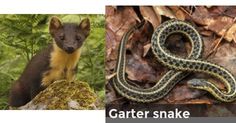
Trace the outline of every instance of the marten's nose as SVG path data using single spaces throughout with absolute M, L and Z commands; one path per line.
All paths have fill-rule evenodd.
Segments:
M 74 47 L 67 47 L 66 50 L 66 52 L 71 53 L 73 53 L 75 49 Z

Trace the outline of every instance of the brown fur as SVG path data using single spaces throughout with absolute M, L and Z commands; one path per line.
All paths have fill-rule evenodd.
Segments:
M 54 40 L 52 44 L 51 44 L 45 49 L 33 56 L 20 77 L 12 86 L 10 93 L 9 102 L 10 106 L 17 107 L 24 105 L 36 96 L 39 92 L 43 90 L 49 85 L 56 80 L 65 79 L 68 81 L 72 81 L 76 78 L 77 66 L 78 61 L 80 57 L 80 49 L 83 43 L 89 35 L 90 29 L 90 23 L 88 19 L 85 19 L 78 25 L 74 23 L 64 23 L 62 24 L 60 20 L 56 17 L 52 17 L 50 22 L 49 29 L 50 33 Z

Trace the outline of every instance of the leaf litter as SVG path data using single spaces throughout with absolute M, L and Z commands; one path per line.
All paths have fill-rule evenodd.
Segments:
M 142 88 L 151 88 L 168 70 L 167 68 L 158 63 L 154 55 L 151 50 L 151 46 L 150 42 L 153 31 L 163 22 L 172 18 L 187 21 L 195 25 L 200 34 L 202 35 L 204 43 L 203 59 L 220 65 L 226 68 L 236 76 L 236 24 L 235 20 L 236 12 L 236 7 L 226 6 L 167 6 L 140 6 L 138 12 L 132 7 L 127 6 L 121 7 L 108 6 L 106 9 L 106 31 L 106 57 L 105 61 L 106 67 L 106 76 L 112 75 L 116 64 L 116 58 L 118 54 L 118 48 L 122 35 L 132 26 L 139 22 L 143 18 L 147 21 L 142 28 L 135 31 L 133 35 L 129 39 L 126 46 L 127 50 L 126 57 L 126 70 L 127 78 L 133 81 L 131 84 Z M 225 89 L 224 85 L 218 80 L 206 74 L 193 73 L 177 84 L 167 96 L 153 103 L 160 104 L 160 103 L 167 104 L 211 104 L 220 103 L 216 99 L 207 92 L 200 90 L 192 89 L 187 86 L 187 81 L 193 78 L 204 78 L 214 83 L 221 89 Z M 167 48 L 171 50 L 171 52 L 180 56 L 180 57 L 184 57 L 189 53 L 191 46 L 184 36 L 178 35 L 172 35 L 167 40 Z M 128 102 L 137 103 L 128 100 L 122 97 L 112 89 L 111 83 L 111 79 L 107 79 L 106 90 L 107 88 L 106 94 L 109 99 L 107 103 L 111 104 L 115 103 L 119 104 L 123 104 L 128 101 Z M 224 108 L 228 114 L 232 115 L 230 108 Z M 210 110 L 206 115 L 211 117 L 212 108 L 206 108 Z M 141 14 L 142 18 L 139 18 Z

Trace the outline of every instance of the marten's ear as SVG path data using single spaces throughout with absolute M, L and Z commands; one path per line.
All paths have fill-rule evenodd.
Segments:
M 90 22 L 88 18 L 84 19 L 83 19 L 80 24 L 79 26 L 80 30 L 82 30 L 86 38 L 89 34 L 90 32 Z
M 52 34 L 60 28 L 62 27 L 62 24 L 58 17 L 54 16 L 53 16 L 50 21 L 49 30 L 51 34 Z

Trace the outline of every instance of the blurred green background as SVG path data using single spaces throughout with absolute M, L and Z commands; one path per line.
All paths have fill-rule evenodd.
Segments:
M 60 18 L 63 22 L 75 22 L 80 23 L 81 20 L 85 18 L 89 18 L 91 25 L 91 31 L 90 35 L 84 44 L 82 48 L 82 52 L 78 68 L 78 80 L 86 82 L 92 87 L 99 98 L 98 105 L 100 109 L 104 109 L 104 98 L 105 90 L 104 92 L 105 77 L 104 70 L 105 30 L 104 26 L 105 20 L 104 15 L 0 15 L 0 109 L 8 109 L 8 95 L 11 84 L 20 76 L 26 65 L 33 55 L 34 55 L 40 50 L 47 46 L 52 40 L 48 32 L 48 25 L 49 21 L 52 16 L 56 16 Z

